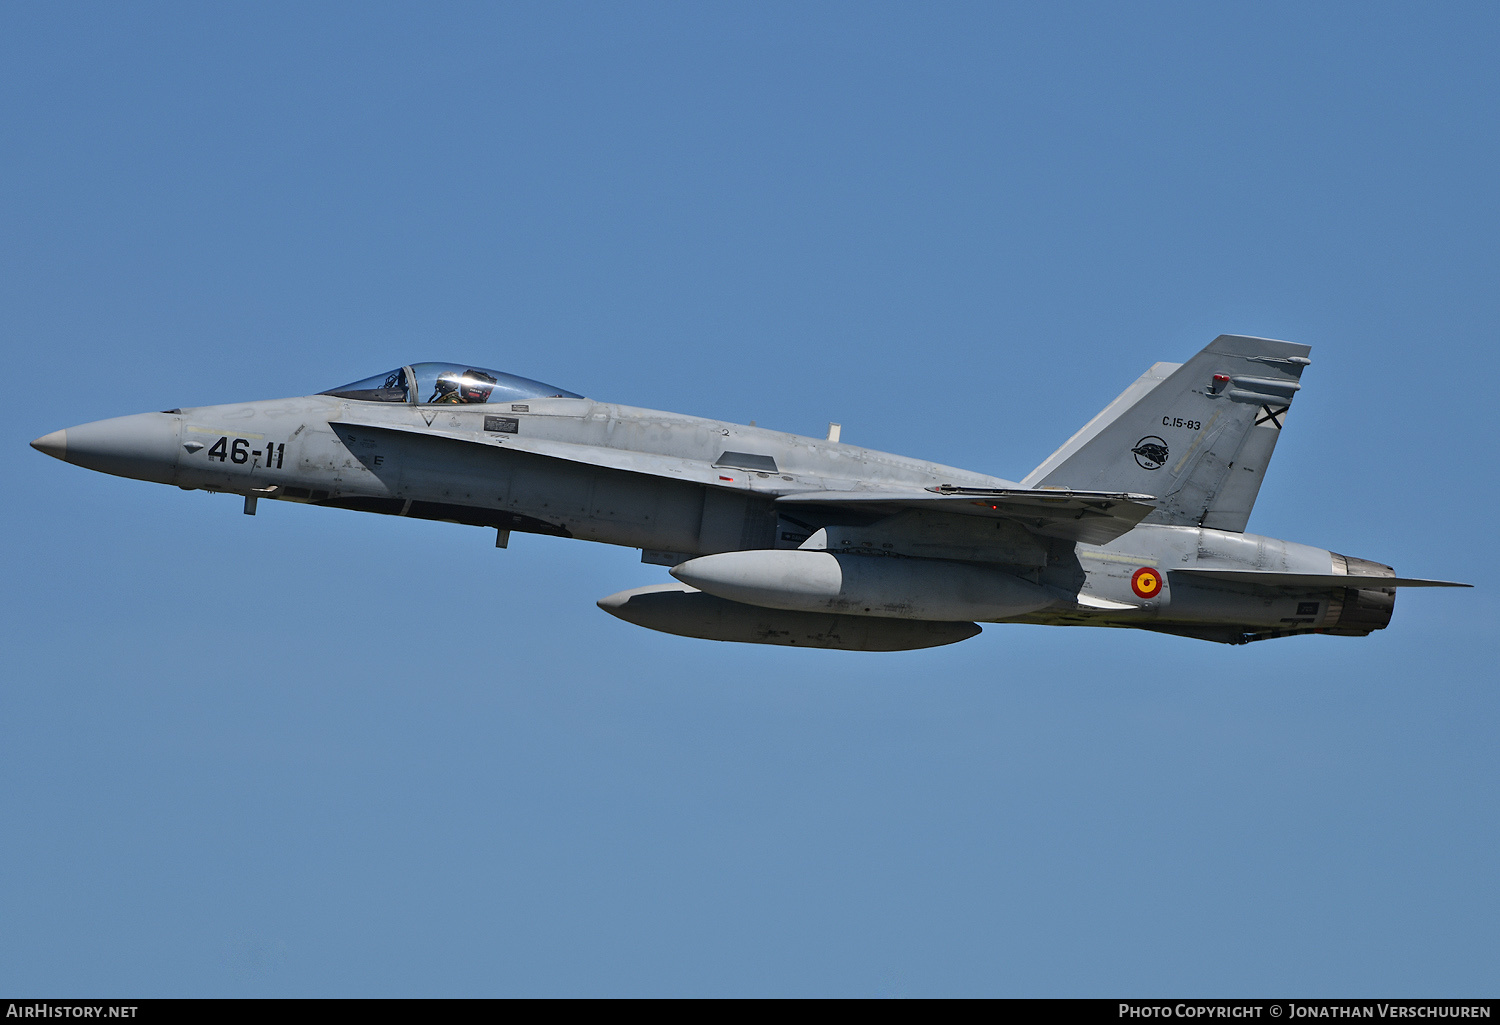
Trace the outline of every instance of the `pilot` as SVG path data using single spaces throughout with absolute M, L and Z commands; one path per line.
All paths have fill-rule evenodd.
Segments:
M 429 404 L 456 404 L 464 401 L 460 393 L 461 375 L 452 371 L 448 371 L 439 375 L 436 381 L 434 392 L 428 400 Z

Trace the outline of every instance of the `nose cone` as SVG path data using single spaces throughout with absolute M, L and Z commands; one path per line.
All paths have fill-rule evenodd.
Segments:
M 34 449 L 55 458 L 66 461 L 66 430 L 55 431 L 36 439 L 30 443 Z
M 655 629 L 670 629 L 656 624 L 669 621 L 692 603 L 685 595 L 692 595 L 700 599 L 708 597 L 681 583 L 671 583 L 647 586 L 620 592 L 598 600 L 596 604 L 600 609 L 627 622 Z
M 180 422 L 176 416 L 162 413 L 144 413 L 84 424 L 48 434 L 31 442 L 33 448 L 64 461 L 110 474 L 162 483 L 172 483 L 176 476 Z

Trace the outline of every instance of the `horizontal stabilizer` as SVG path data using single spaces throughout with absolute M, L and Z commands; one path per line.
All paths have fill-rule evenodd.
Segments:
M 1192 568 L 1170 570 L 1173 575 L 1197 577 L 1286 589 L 1309 590 L 1321 590 L 1333 588 L 1378 589 L 1404 587 L 1472 587 L 1472 584 L 1426 579 L 1391 577 L 1225 570 Z
M 1127 532 L 1153 511 L 1152 496 L 1142 494 L 1051 489 L 981 489 L 945 485 L 920 491 L 821 491 L 782 496 L 777 504 L 811 504 L 867 508 L 914 509 L 1013 520 L 1036 534 L 1097 545 L 1105 544 Z

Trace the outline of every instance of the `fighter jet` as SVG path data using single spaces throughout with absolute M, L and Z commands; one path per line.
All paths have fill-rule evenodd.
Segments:
M 526 378 L 463 364 L 416 363 L 311 396 L 143 413 L 69 427 L 31 442 L 39 451 L 85 468 L 184 488 L 241 495 L 248 515 L 262 499 L 491 527 L 502 549 L 513 532 L 539 533 L 639 548 L 645 563 L 666 566 L 677 582 L 634 588 L 599 600 L 599 607 L 629 623 L 682 636 L 728 641 L 870 651 L 917 649 L 961 641 L 980 633 L 979 622 L 1134 628 L 1230 644 L 1309 634 L 1364 636 L 1389 624 L 1397 588 L 1470 585 L 1398 577 L 1384 564 L 1244 531 L 1309 358 L 1306 344 L 1223 334 L 1184 364 L 1157 363 L 1020 482 L 840 443 L 838 424 L 822 439 L 599 401 Z

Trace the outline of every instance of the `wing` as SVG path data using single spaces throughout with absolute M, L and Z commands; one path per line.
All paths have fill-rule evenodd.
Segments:
M 1131 529 L 1154 510 L 1154 497 L 1142 494 L 1051 489 L 987 489 L 942 485 L 921 491 L 825 491 L 800 493 L 777 498 L 777 505 L 811 504 L 864 509 L 868 511 L 913 509 L 1011 520 L 1035 534 L 1098 545 L 1108 543 Z
M 942 485 L 930 489 L 888 490 L 814 490 L 779 496 L 776 503 L 850 507 L 893 513 L 913 509 L 1011 520 L 1036 534 L 1101 545 L 1129 531 L 1154 509 L 1152 495 L 1055 489 L 989 489 Z M 724 487 L 721 471 L 698 460 L 498 433 L 479 434 L 398 423 L 340 420 L 332 425 L 378 430 L 516 451 L 612 469 L 692 482 L 714 487 Z
M 1332 588 L 1378 589 L 1405 587 L 1473 587 L 1466 583 L 1414 578 L 1325 574 L 1312 574 L 1187 568 L 1170 570 L 1174 576 L 1184 576 L 1269 587 L 1285 590 L 1326 590 Z

